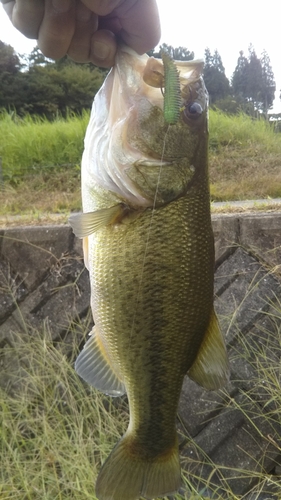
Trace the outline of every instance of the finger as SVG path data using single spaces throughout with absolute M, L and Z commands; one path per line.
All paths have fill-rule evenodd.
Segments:
M 153 48 L 159 43 L 161 32 L 159 15 L 157 5 L 155 0 L 137 0 L 127 11 L 126 8 L 130 2 L 125 2 L 115 11 L 119 18 L 122 29 L 119 34 L 126 44 L 128 45 L 140 54 L 144 53 Z
M 113 66 L 117 48 L 117 44 L 116 39 L 113 33 L 109 31 L 105 30 L 99 30 L 92 35 L 91 43 L 90 58 L 89 58 L 91 62 L 98 66 L 107 68 Z
M 82 0 L 83 3 L 91 10 L 97 14 L 101 16 L 104 16 L 110 13 L 121 4 L 125 1 L 123 0 Z
M 38 35 L 39 28 L 43 18 L 44 12 L 44 4 L 43 0 L 18 0 L 15 2 L 10 2 L 6 4 L 10 12 L 11 13 L 7 12 L 14 26 L 22 33 L 28 38 L 37 39 Z M 13 6 L 10 4 L 14 4 Z M 4 8 L 6 7 L 4 4 Z
M 67 53 L 74 61 L 79 62 L 90 62 L 91 40 L 92 36 L 98 28 L 98 17 L 87 8 L 82 2 L 78 2 L 76 8 L 76 25 L 75 32 L 72 39 Z
M 5 11 L 12 22 L 12 16 L 13 10 L 15 3 L 15 1 L 5 0 L 1 0 L 1 2 Z
M 45 11 L 43 20 L 39 30 L 38 45 L 40 49 L 46 56 L 54 59 L 58 59 L 64 56 L 67 52 L 75 31 L 75 0 L 45 0 Z

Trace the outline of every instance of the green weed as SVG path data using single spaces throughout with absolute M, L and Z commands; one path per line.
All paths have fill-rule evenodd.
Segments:
M 59 213 L 67 213 L 81 209 L 80 180 L 80 167 L 85 132 L 89 118 L 89 113 L 85 112 L 82 117 L 70 115 L 65 119 L 59 117 L 52 123 L 43 118 L 19 117 L 12 113 L 3 112 L 0 116 L 0 132 L 1 136 L 0 153 L 2 160 L 2 185 L 0 171 L 0 215 Z M 245 115 L 229 116 L 218 111 L 210 110 L 210 145 L 209 162 L 211 195 L 212 201 L 223 201 L 281 197 L 281 134 L 275 133 L 273 127 L 265 120 L 255 120 Z
M 2 164 L 4 180 L 20 181 L 24 175 L 32 174 L 33 176 L 44 172 L 50 176 L 59 169 L 67 171 L 69 167 L 80 163 L 83 149 L 83 141 L 89 117 L 89 113 L 85 112 L 81 117 L 70 115 L 65 119 L 59 116 L 52 122 L 40 117 L 35 118 L 27 115 L 22 119 L 12 113 L 2 112 L 0 115 L 0 131 L 1 135 L 0 152 L 0 157 L 2 157 Z

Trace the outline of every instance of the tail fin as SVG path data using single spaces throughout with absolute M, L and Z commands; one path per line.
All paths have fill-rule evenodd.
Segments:
M 153 460 L 141 459 L 134 454 L 133 457 L 128 450 L 133 448 L 133 440 L 129 435 L 125 435 L 115 447 L 107 459 L 102 468 L 97 479 L 96 488 L 96 495 L 99 500 L 135 500 L 142 496 L 148 499 L 160 497 L 174 493 L 179 489 L 181 481 L 178 446 L 177 441 L 174 447 L 159 457 Z

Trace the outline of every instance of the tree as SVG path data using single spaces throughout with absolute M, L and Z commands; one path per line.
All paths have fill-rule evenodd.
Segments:
M 25 65 L 21 64 L 18 56 L 11 47 L 0 42 L 0 108 L 13 109 L 21 116 L 26 113 L 44 115 L 51 120 L 58 112 L 65 116 L 70 109 L 75 113 L 81 113 L 83 109 L 87 109 L 91 107 L 94 96 L 102 84 L 106 73 L 93 65 L 77 64 L 67 58 L 58 63 L 46 58 L 37 47 L 25 59 Z
M 259 59 L 252 44 L 249 47 L 248 59 L 244 55 L 241 50 L 232 79 L 232 87 L 234 95 L 237 99 L 242 100 L 242 108 L 247 105 L 247 108 L 250 102 L 255 110 L 263 111 L 267 117 L 268 111 L 273 104 L 275 89 L 274 75 L 270 63 L 269 57 L 265 50 L 263 51 L 261 59 Z
M 45 66 L 48 64 L 55 64 L 53 63 L 55 62 L 48 58 L 46 58 L 39 48 L 37 45 L 27 57 L 28 65 L 28 67 L 41 66 Z
M 239 53 L 239 57 L 237 61 L 237 64 L 232 77 L 232 88 L 235 96 L 241 98 L 245 99 L 246 98 L 247 90 L 247 78 L 248 64 L 249 66 L 248 59 L 244 56 L 244 52 L 241 50 Z
M 260 109 L 261 107 L 262 78 L 262 71 L 261 62 L 256 53 L 254 47 L 250 44 L 249 50 L 248 63 L 246 75 L 246 97 L 248 100 L 253 102 L 255 109 Z
M 212 66 L 213 58 L 210 49 L 207 47 L 205 50 L 205 54 L 204 63 L 205 69 L 207 68 L 211 68 Z
M 21 65 L 19 57 L 16 52 L 15 52 L 13 47 L 1 41 L 0 42 L 0 73 L 6 72 L 11 74 L 15 74 L 19 72 L 21 68 Z
M 267 118 L 268 115 L 268 110 L 272 108 L 274 100 L 276 87 L 274 76 L 270 62 L 270 58 L 264 49 L 261 56 L 262 78 L 262 89 L 261 96 L 262 108 Z
M 148 55 L 157 58 L 161 58 L 161 51 L 163 50 L 169 54 L 172 59 L 186 61 L 194 59 L 194 52 L 190 52 L 187 48 L 181 46 L 177 47 L 174 48 L 174 47 L 165 43 L 164 43 L 159 46 L 159 48 L 157 52 L 156 49 L 153 49 L 148 52 Z
M 22 92 L 22 89 L 20 81 L 21 79 L 21 75 L 20 71 L 21 67 L 20 59 L 12 47 L 0 41 L 0 108 L 4 108 L 8 109 L 15 106 L 15 101 L 19 102 L 19 96 Z
M 205 53 L 204 79 L 206 87 L 208 91 L 211 105 L 217 101 L 223 99 L 230 93 L 230 89 L 229 82 L 225 74 L 225 69 L 223 65 L 221 57 L 216 49 L 213 55 L 212 55 L 209 48 L 205 48 Z
M 64 116 L 70 111 L 80 114 L 83 109 L 90 109 L 93 101 L 94 96 L 99 89 L 103 82 L 104 76 L 102 72 L 97 68 L 92 71 L 80 65 L 74 64 L 62 67 L 60 70 L 52 64 L 45 66 L 34 66 L 25 74 L 26 84 L 26 98 L 20 112 L 28 112 L 32 114 L 44 115 L 51 120 L 58 112 Z

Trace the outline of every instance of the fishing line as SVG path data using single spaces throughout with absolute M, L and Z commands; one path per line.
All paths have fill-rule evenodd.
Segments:
M 163 167 L 163 163 L 166 143 L 166 139 L 170 128 L 170 124 L 169 124 L 164 136 L 162 152 L 160 162 L 160 166 L 157 181 L 154 197 L 149 226 L 147 232 L 147 236 L 146 240 L 144 253 L 142 265 L 140 276 L 140 278 L 136 300 L 135 309 L 130 335 L 130 339 L 131 341 L 133 331 L 134 329 L 138 306 L 139 302 L 139 298 L 142 284 L 146 258 L 147 256 L 149 242 L 152 225 L 154 214 L 156 209 L 156 205 L 159 188 L 160 181 Z

